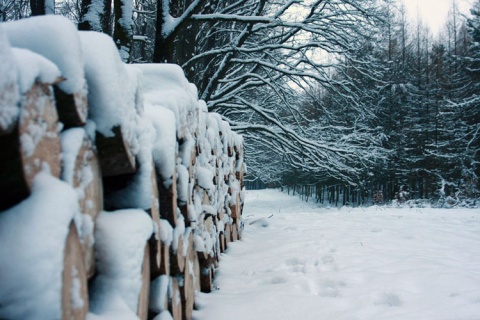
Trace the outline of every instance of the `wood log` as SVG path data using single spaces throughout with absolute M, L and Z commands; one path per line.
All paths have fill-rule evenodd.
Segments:
M 82 247 L 75 225 L 72 221 L 69 228 L 69 232 L 66 241 L 64 252 L 64 266 L 62 276 L 62 320 L 83 320 L 86 318 L 89 308 L 89 304 L 87 282 L 87 276 L 85 266 L 85 260 L 83 256 Z
M 176 227 L 177 213 L 177 195 L 176 174 L 175 170 L 172 177 L 172 184 L 167 188 L 164 183 L 163 178 L 159 175 L 157 175 L 157 182 L 159 198 L 160 206 L 160 217 L 169 221 L 172 227 Z
M 178 241 L 178 245 L 175 251 L 172 246 L 170 250 L 170 272 L 172 275 L 181 274 L 184 272 L 185 264 L 184 246 L 183 242 L 188 240 L 187 238 L 185 241 L 183 235 L 180 235 Z
M 186 262 L 183 274 L 183 280 L 180 284 L 180 290 L 182 302 L 182 318 L 185 320 L 189 320 L 192 318 L 194 305 L 195 291 L 195 277 L 194 260 L 198 261 L 196 254 L 196 252 L 193 247 L 193 236 L 190 232 L 188 241 L 189 243 L 186 254 Z
M 83 133 L 83 139 L 76 155 L 69 155 L 74 161 L 73 165 L 65 162 L 67 157 L 63 158 L 62 178 L 71 184 L 73 188 L 80 191 L 79 203 L 80 211 L 84 214 L 88 215 L 94 223 L 98 215 L 103 209 L 103 190 L 99 162 L 94 144 L 83 129 L 74 129 Z M 88 278 L 91 278 L 95 272 L 95 265 L 93 239 L 93 229 L 91 234 L 82 239 L 82 243 L 85 260 L 85 264 Z M 62 135 L 62 145 L 71 142 Z M 71 166 L 72 170 L 66 173 L 66 168 Z
M 61 168 L 60 157 L 60 144 L 58 116 L 54 104 L 53 96 L 50 86 L 46 84 L 35 83 L 32 88 L 23 96 L 19 120 L 15 127 L 10 133 L 0 136 L 0 144 L 2 148 L 0 155 L 0 198 L 0 211 L 7 209 L 28 197 L 35 177 L 38 172 L 45 170 L 50 172 L 52 176 L 59 177 Z
M 159 271 L 161 275 L 170 275 L 170 252 L 171 250 L 169 245 L 162 243 L 161 246 L 161 260 L 160 269 Z
M 131 151 L 131 149 L 124 137 L 122 130 L 120 126 L 116 126 L 112 129 L 114 136 L 110 137 L 106 137 L 98 131 L 96 135 L 96 143 L 99 155 L 101 168 L 103 176 L 106 177 L 134 173 L 136 170 L 136 165 L 135 158 Z
M 232 242 L 239 240 L 238 237 L 238 228 L 236 223 L 233 223 L 232 226 L 231 238 Z
M 220 252 L 223 253 L 224 253 L 226 249 L 226 245 L 225 236 L 224 232 L 220 232 L 219 235 L 219 242 Z
M 157 184 L 157 177 L 153 160 L 146 165 L 139 165 L 138 171 L 134 173 L 114 176 L 104 177 L 103 181 L 105 197 L 105 208 L 108 210 L 116 210 L 134 208 L 142 208 L 149 214 L 157 228 L 157 232 L 149 240 L 151 263 L 150 269 L 152 277 L 160 275 L 160 268 L 162 255 L 161 250 L 161 241 L 158 236 L 160 221 L 160 208 Z M 136 194 L 143 191 L 147 186 L 150 190 L 150 197 L 140 202 L 137 199 Z
M 201 292 L 208 293 L 212 292 L 214 288 L 213 282 L 214 278 L 214 270 L 215 270 L 213 266 L 209 266 L 211 267 L 201 268 L 200 273 Z
M 160 228 L 160 207 L 158 191 L 157 184 L 157 177 L 154 164 L 152 161 L 151 187 L 152 185 L 152 203 L 151 208 L 147 211 L 151 217 L 157 229 L 157 235 L 153 234 L 149 242 L 150 250 L 150 270 L 152 279 L 156 277 L 161 274 L 162 250 L 161 251 L 162 244 L 159 236 Z
M 225 223 L 225 232 L 224 230 L 225 236 L 225 247 L 228 248 L 229 242 L 230 244 L 232 238 L 231 233 L 231 224 L 229 223 Z
M 192 250 L 192 255 L 190 258 L 191 263 L 192 261 L 193 267 L 193 278 L 195 291 L 200 292 L 201 289 L 200 284 L 200 266 L 199 261 L 198 254 L 199 253 L 194 250 Z
M 171 287 L 171 291 L 169 293 L 169 310 L 174 320 L 181 320 L 182 318 L 182 303 L 181 299 L 179 286 L 178 282 L 177 277 L 173 276 L 171 279 L 172 283 Z
M 82 93 L 80 92 L 72 94 L 68 94 L 63 91 L 57 86 L 55 84 L 54 89 L 55 98 L 60 122 L 62 122 L 65 128 L 69 128 L 73 127 L 84 126 L 86 122 L 87 116 L 87 101 L 88 101 L 86 93 Z
M 240 197 L 239 193 L 237 193 L 235 203 L 233 206 L 230 206 L 231 213 L 231 217 L 234 219 L 238 219 L 241 217 L 240 206 Z
M 144 256 L 142 266 L 142 275 L 141 273 L 142 280 L 142 284 L 138 299 L 137 310 L 137 315 L 140 320 L 148 320 L 148 311 L 150 288 L 150 277 L 151 279 L 150 270 L 150 263 L 149 246 L 147 243 L 144 250 Z

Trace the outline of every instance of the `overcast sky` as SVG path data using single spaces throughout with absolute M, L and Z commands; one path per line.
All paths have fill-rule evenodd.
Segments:
M 442 30 L 445 24 L 448 14 L 449 9 L 452 4 L 452 0 L 403 0 L 411 17 L 416 20 L 417 12 L 417 8 L 423 20 L 429 25 L 432 32 L 436 35 L 438 35 L 438 32 Z M 456 0 L 460 11 L 465 14 L 469 13 L 469 10 L 472 6 L 473 0 Z

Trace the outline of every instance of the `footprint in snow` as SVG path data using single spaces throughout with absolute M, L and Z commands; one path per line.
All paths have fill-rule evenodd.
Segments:
M 394 293 L 391 293 L 385 292 L 378 298 L 373 302 L 377 305 L 384 305 L 390 307 L 399 307 L 403 304 L 402 303 L 400 296 Z

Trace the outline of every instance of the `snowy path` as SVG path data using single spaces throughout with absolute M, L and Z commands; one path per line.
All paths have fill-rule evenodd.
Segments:
M 277 191 L 248 191 L 244 213 L 246 227 L 242 241 L 232 244 L 222 258 L 216 280 L 218 290 L 210 294 L 200 294 L 197 298 L 199 310 L 194 313 L 195 320 L 274 320 L 292 319 L 305 320 L 376 319 L 469 320 L 480 319 L 480 212 L 473 210 L 452 210 L 369 208 L 320 209 Z M 256 223 L 249 224 L 259 218 L 264 218 Z M 268 226 L 261 226 L 267 220 Z

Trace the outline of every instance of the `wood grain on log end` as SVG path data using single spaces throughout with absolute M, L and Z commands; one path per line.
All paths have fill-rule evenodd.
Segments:
M 174 320 L 182 320 L 182 304 L 179 286 L 177 278 L 175 276 L 171 278 L 172 283 L 171 286 L 171 292 L 169 292 L 169 310 Z
M 184 246 L 184 241 L 189 241 L 184 239 L 183 235 L 180 235 L 178 239 L 178 245 L 176 250 L 174 250 L 172 246 L 170 249 L 170 273 L 173 275 L 180 274 L 184 272 L 185 265 Z
M 149 247 L 147 243 L 144 250 L 144 256 L 142 266 L 141 274 L 142 278 L 142 284 L 141 289 L 139 295 L 137 307 L 137 315 L 139 318 L 139 320 L 148 320 L 148 310 L 150 290 L 150 262 Z
M 161 260 L 160 269 L 159 271 L 161 275 L 170 275 L 170 246 L 166 244 L 162 243 L 161 244 Z
M 83 320 L 85 319 L 89 309 L 89 304 L 86 272 L 82 250 L 82 246 L 74 223 L 71 223 L 69 229 L 69 234 L 68 234 L 64 251 L 64 269 L 62 275 L 62 320 Z
M 61 169 L 60 154 L 61 146 L 60 142 L 58 116 L 56 111 L 50 85 L 35 83 L 29 91 L 24 95 L 18 122 L 11 133 L 0 136 L 0 144 L 2 148 L 0 155 L 0 197 L 0 210 L 4 210 L 18 203 L 28 197 L 36 174 L 42 171 L 48 171 L 53 177 L 59 177 Z

